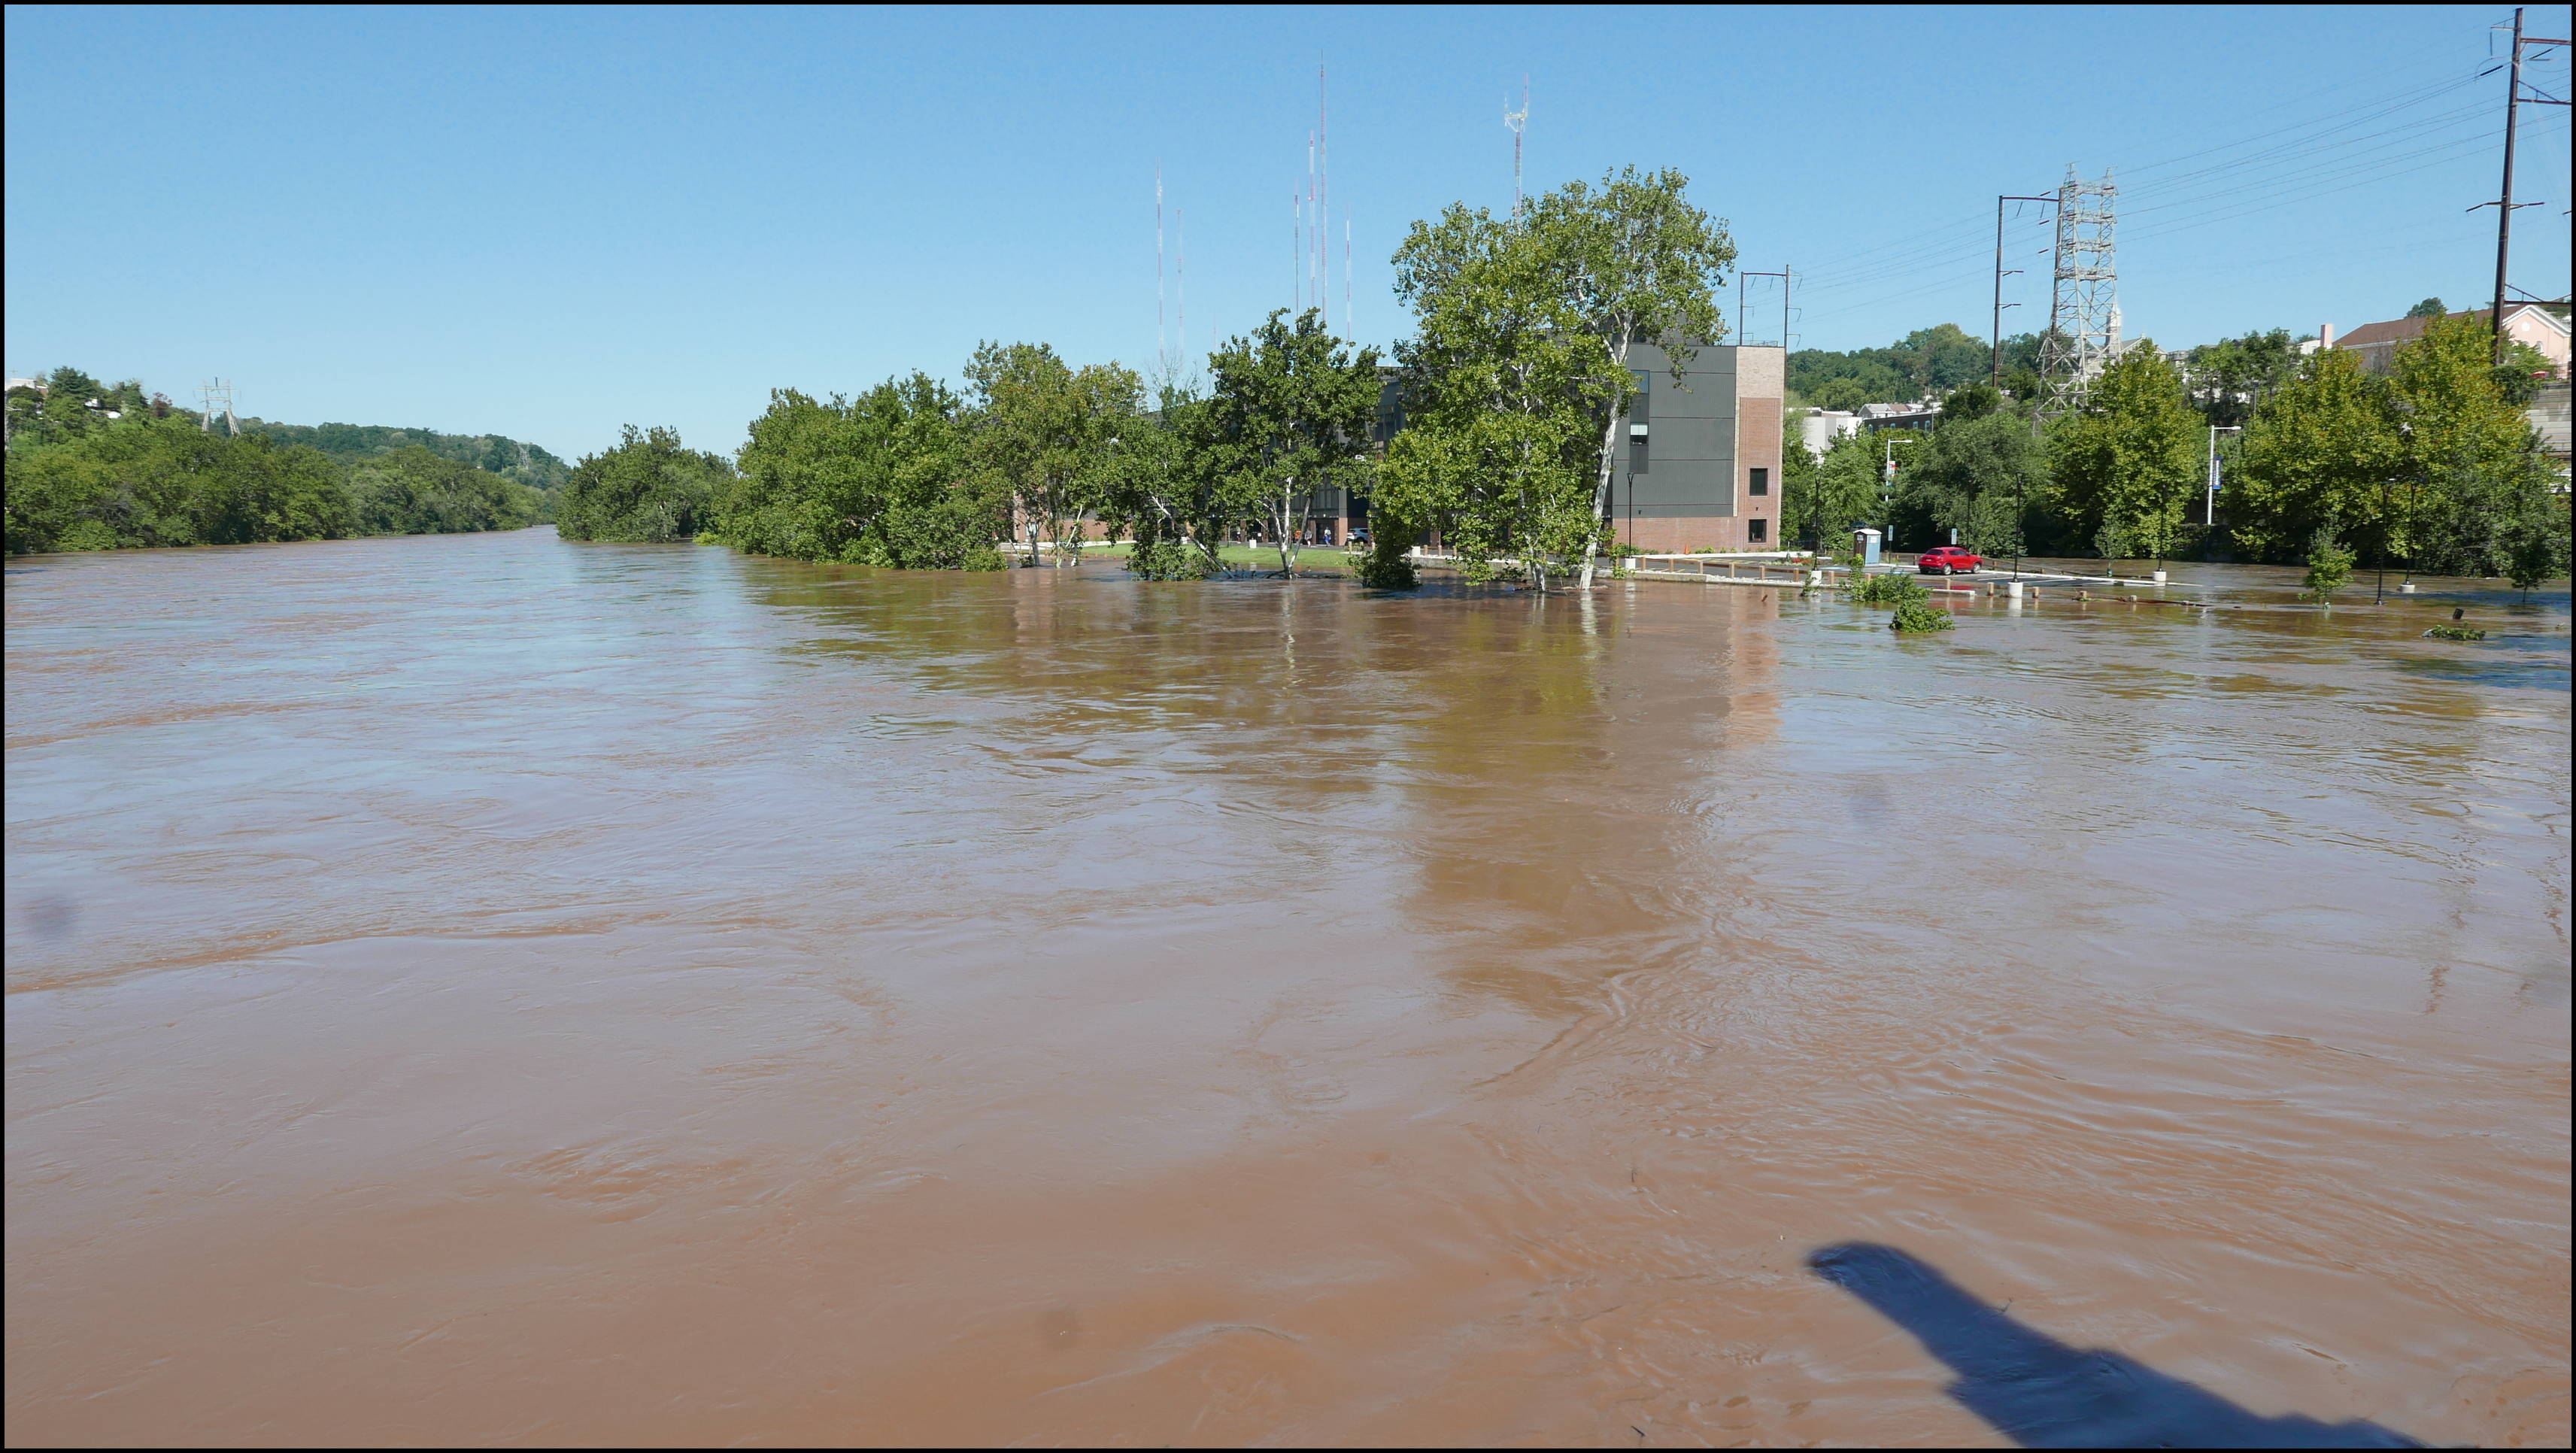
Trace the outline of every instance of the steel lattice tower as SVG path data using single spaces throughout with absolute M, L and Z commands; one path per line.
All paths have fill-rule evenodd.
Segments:
M 229 436 L 238 436 L 241 431 L 240 423 L 234 412 L 232 384 L 219 378 L 200 387 L 198 391 L 206 407 L 201 415 L 201 431 L 210 432 L 215 419 L 219 416 L 226 421 Z
M 2042 340 L 2041 366 L 2046 411 L 2060 413 L 2077 409 L 2118 345 L 2115 210 L 2116 188 L 2108 171 L 2098 183 L 2081 182 L 2071 165 L 2058 197 L 2053 300 L 2049 330 Z

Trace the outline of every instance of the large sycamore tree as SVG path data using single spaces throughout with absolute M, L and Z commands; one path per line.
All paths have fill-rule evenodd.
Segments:
M 1591 505 L 1595 534 L 1584 546 L 1581 586 L 1590 587 L 1618 456 L 1620 415 L 1629 402 L 1627 383 L 1630 354 L 1638 343 L 1658 344 L 1668 355 L 1676 387 L 1696 346 L 1721 343 L 1726 331 L 1715 297 L 1737 255 L 1725 226 L 1687 201 L 1688 177 L 1672 168 L 1645 174 L 1630 166 L 1606 175 L 1597 189 L 1577 181 L 1541 198 L 1525 217 L 1525 227 L 1548 258 L 1564 311 L 1576 326 L 1600 339 L 1622 384 L 1616 407 L 1601 412 Z
M 1543 591 L 1552 568 L 1586 554 L 1596 538 L 1590 497 L 1597 421 L 1623 406 L 1629 386 L 1601 337 L 1580 327 L 1548 252 L 1528 227 L 1458 203 L 1433 223 L 1417 223 L 1395 258 L 1397 290 L 1417 311 L 1417 333 L 1400 346 L 1406 426 L 1389 445 L 1371 507 L 1375 531 L 1383 543 L 1437 527 L 1472 581 L 1518 572 Z
M 1512 219 L 1454 204 L 1435 221 L 1417 223 L 1396 255 L 1397 291 L 1417 313 L 1417 335 L 1402 346 L 1407 427 L 1388 449 L 1372 513 L 1411 530 L 1436 523 L 1461 555 L 1471 579 L 1510 570 L 1543 591 L 1551 574 L 1579 572 L 1587 587 L 1606 533 L 1609 492 L 1618 456 L 1618 425 L 1634 395 L 1628 360 L 1640 342 L 1665 348 L 1678 384 L 1696 346 L 1720 342 L 1726 330 L 1714 298 L 1735 253 L 1724 227 L 1688 202 L 1682 173 L 1611 172 L 1597 187 L 1577 182 L 1541 197 Z

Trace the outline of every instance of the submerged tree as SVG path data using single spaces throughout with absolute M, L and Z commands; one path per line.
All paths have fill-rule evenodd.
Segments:
M 2200 476 L 2202 421 L 2189 402 L 2181 374 L 2150 343 L 2142 341 L 2107 367 L 2088 393 L 2085 411 L 2061 424 L 2050 440 L 2055 502 L 2076 538 L 2092 535 L 2105 555 L 2134 552 L 2162 561 L 2180 541 L 2187 503 Z
M 1160 409 L 1130 417 L 1111 440 L 1097 514 L 1110 533 L 1130 540 L 1129 570 L 1145 580 L 1201 580 L 1221 573 L 1220 545 L 1235 513 L 1226 500 L 1213 406 L 1174 382 L 1163 385 Z
M 1132 371 L 1113 363 L 1073 369 L 1049 345 L 983 343 L 966 369 L 973 407 L 963 462 L 973 485 L 1006 507 L 1016 536 L 1026 541 L 1026 565 L 1039 564 L 1043 539 L 1058 566 L 1078 563 L 1084 516 L 1099 502 L 1109 441 L 1139 408 L 1143 381 Z
M 1218 452 L 1217 475 L 1223 503 L 1238 517 L 1262 520 L 1278 542 L 1282 571 L 1293 570 L 1316 498 L 1325 488 L 1352 488 L 1363 481 L 1380 391 L 1378 353 L 1333 337 L 1319 309 L 1309 309 L 1290 323 L 1284 310 L 1275 310 L 1252 336 L 1235 338 L 1210 358 L 1213 387 L 1206 405 L 1207 443 Z
M 631 425 L 623 427 L 618 447 L 582 458 L 562 491 L 557 511 L 557 527 L 562 538 L 602 542 L 663 543 L 688 540 L 715 523 L 715 505 L 735 472 L 721 455 L 685 448 L 677 431 L 659 425 L 643 431 Z
M 854 399 L 819 401 L 794 390 L 774 390 L 768 410 L 752 423 L 741 457 L 741 476 L 720 505 L 715 534 L 749 553 L 905 568 L 999 568 L 1002 562 L 991 544 L 1004 519 L 990 500 L 957 485 L 965 437 L 962 401 L 945 386 L 919 373 L 887 381 Z
M 1542 591 L 1552 568 L 1587 558 L 1599 539 L 1592 495 L 1602 419 L 1617 415 L 1632 387 L 1599 334 L 1586 330 L 1570 304 L 1556 258 L 1533 230 L 1462 204 L 1450 207 L 1436 223 L 1417 223 L 1396 257 L 1398 291 L 1417 312 L 1418 333 L 1401 348 L 1406 427 L 1389 445 L 1371 507 L 1378 537 L 1408 538 L 1435 525 L 1461 557 L 1469 580 L 1493 579 L 1500 569 L 1523 574 Z
M 1647 175 L 1631 167 L 1606 175 L 1597 190 L 1577 181 L 1542 197 L 1530 208 L 1522 227 L 1547 264 L 1543 277 L 1562 293 L 1557 306 L 1572 325 L 1602 341 L 1620 388 L 1600 417 L 1591 510 L 1596 529 L 1584 546 L 1581 585 L 1590 587 L 1599 539 L 1605 535 L 1610 491 L 1619 453 L 1618 422 L 1629 401 L 1628 368 L 1635 344 L 1650 343 L 1664 350 L 1677 386 L 1696 347 L 1722 343 L 1726 330 L 1714 293 L 1737 254 L 1724 226 L 1687 201 L 1687 176 L 1671 168 Z

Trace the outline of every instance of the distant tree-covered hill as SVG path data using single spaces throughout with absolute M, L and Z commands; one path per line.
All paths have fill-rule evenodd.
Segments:
M 518 529 L 551 517 L 556 489 L 572 471 L 544 449 L 493 435 L 447 435 L 428 430 L 343 425 L 295 426 L 245 419 L 239 430 L 178 407 L 133 379 L 108 385 L 76 369 L 58 368 L 39 380 L 14 380 L 7 392 L 6 550 L 10 553 L 329 539 L 358 535 L 450 533 Z
M 264 434 L 277 443 L 309 446 L 344 464 L 417 446 L 439 457 L 465 464 L 551 494 L 569 480 L 572 467 L 543 447 L 493 434 L 448 434 L 428 429 L 330 423 L 299 426 L 246 417 L 242 422 L 245 431 Z

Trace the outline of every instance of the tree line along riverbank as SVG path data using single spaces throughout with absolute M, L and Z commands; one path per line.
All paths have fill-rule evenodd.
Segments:
M 517 529 L 548 519 L 570 466 L 541 448 L 498 436 L 339 424 L 304 426 L 201 416 L 146 391 L 139 379 L 106 385 L 80 370 L 66 367 L 10 390 L 7 397 L 6 546 L 8 553 L 333 539 L 360 536 Z
M 1605 510 L 1620 418 L 1636 394 L 1626 357 L 1632 344 L 1725 337 L 1715 293 L 1735 257 L 1724 229 L 1691 203 L 1679 174 L 1626 171 L 1550 193 L 1508 219 L 1458 205 L 1414 226 L 1392 261 L 1415 327 L 1388 358 L 1333 335 L 1320 312 L 1278 312 L 1197 364 L 1150 380 L 1117 363 L 1074 366 L 1043 343 L 984 344 L 966 366 L 962 391 L 919 371 L 848 398 L 778 390 L 735 459 L 687 451 L 669 431 L 643 430 L 577 468 L 565 491 L 564 532 L 575 539 L 698 539 L 766 555 L 919 568 L 987 568 L 1077 557 L 1065 545 L 1101 530 L 1132 541 L 1135 573 L 1168 580 L 1220 573 L 1220 542 L 1260 533 L 1291 566 L 1318 496 L 1337 488 L 1364 499 L 1375 543 L 1357 573 L 1375 585 L 1409 581 L 1402 551 L 1435 528 L 1471 579 L 1580 576 L 1612 543 Z M 1782 541 L 1835 548 L 1864 522 L 1917 545 L 1954 539 L 1984 555 L 2221 558 L 2318 566 L 2375 558 L 2434 573 L 2540 580 L 2566 573 L 2570 522 L 2554 464 L 2522 412 L 2530 349 L 2496 364 L 2484 319 L 2438 316 L 2378 375 L 2343 350 L 2299 351 L 2282 329 L 2170 356 L 2145 340 L 2123 351 L 2071 409 L 1975 380 L 1948 389 L 1930 427 L 1898 439 L 1851 434 L 1810 455 L 1794 408 L 1784 423 Z M 2212 427 L 2223 430 L 2226 490 L 2215 526 L 2203 515 Z M 1387 379 L 1400 406 L 1391 429 L 1379 410 Z
M 1388 355 L 1335 335 L 1323 310 L 1280 311 L 1196 361 L 1073 363 L 1044 342 L 983 343 L 952 383 L 919 369 L 850 396 L 778 388 L 732 456 L 689 448 L 672 429 L 635 426 L 544 489 L 422 443 L 336 462 L 311 441 L 264 431 L 218 437 L 162 407 L 103 421 L 50 389 L 8 455 L 10 551 L 511 527 L 550 516 L 573 541 L 699 541 L 763 555 L 920 569 L 987 569 L 1077 558 L 1081 539 L 1123 538 L 1135 574 L 1169 581 L 1224 573 L 1223 542 L 1260 535 L 1292 569 L 1326 498 L 1363 500 L 1374 542 L 1356 574 L 1380 587 L 1413 582 L 1404 550 L 1433 530 L 1470 579 L 1586 580 L 1613 543 L 1607 508 L 1639 379 L 1629 357 L 1649 343 L 1677 359 L 1730 333 L 1717 301 L 1737 254 L 1723 224 L 1693 203 L 1681 173 L 1627 168 L 1550 191 L 1508 217 L 1458 204 L 1413 225 L 1391 262 L 1413 327 Z M 2171 357 L 2143 339 L 2120 354 L 2071 408 L 1974 380 L 1948 389 L 1929 427 L 1903 437 L 1847 435 L 1811 456 L 1792 408 L 1784 424 L 1781 540 L 1836 548 L 1861 523 L 1916 545 L 1953 539 L 1981 553 L 2333 563 L 2372 558 L 2451 575 L 2553 578 L 2568 568 L 2568 501 L 2517 396 L 2528 360 L 2497 365 L 2482 317 L 2434 316 L 2383 376 L 2340 349 L 2300 353 L 2280 329 Z M 2212 426 L 2230 429 L 2221 520 L 2202 517 Z

